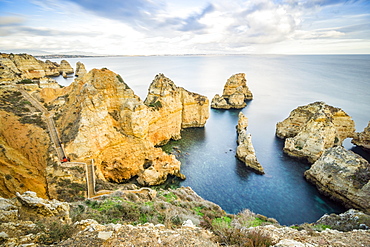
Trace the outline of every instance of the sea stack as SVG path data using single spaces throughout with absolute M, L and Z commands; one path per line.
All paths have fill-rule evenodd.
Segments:
M 316 102 L 305 106 L 301 106 L 293 110 L 288 117 L 283 121 L 276 124 L 276 135 L 280 138 L 285 138 L 284 152 L 293 157 L 305 159 L 312 164 L 321 156 L 325 149 L 336 146 L 341 146 L 344 139 L 353 137 L 355 132 L 355 124 L 351 117 L 341 109 L 328 105 L 323 102 Z
M 240 111 L 238 120 L 237 131 L 238 137 L 237 141 L 238 145 L 237 148 L 236 157 L 240 160 L 245 163 L 245 165 L 253 170 L 257 173 L 260 174 L 264 174 L 264 170 L 260 163 L 258 162 L 253 145 L 252 144 L 252 138 L 250 133 L 247 133 L 248 120 L 246 116 L 241 112 Z
M 80 77 L 81 77 L 88 72 L 86 70 L 85 68 L 85 65 L 81 62 L 77 62 L 76 65 L 76 71 L 75 76 Z
M 253 99 L 253 94 L 249 89 L 246 83 L 245 74 L 243 73 L 239 73 L 234 75 L 229 78 L 224 86 L 223 92 L 222 96 L 216 94 L 212 100 L 211 105 L 212 108 L 221 109 L 240 109 L 246 107 L 246 101 Z

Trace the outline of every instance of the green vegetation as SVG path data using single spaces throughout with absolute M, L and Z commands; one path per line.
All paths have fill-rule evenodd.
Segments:
M 149 104 L 149 107 L 154 108 L 152 109 L 158 110 L 162 108 L 163 106 L 160 100 L 156 100 Z
M 34 84 L 34 82 L 30 79 L 24 79 L 22 80 L 17 82 L 16 84 Z
M 78 201 L 84 200 L 85 199 L 84 195 L 86 190 L 87 190 L 86 185 L 85 183 L 77 183 L 73 182 L 69 179 L 61 179 L 61 180 L 57 182 L 58 190 L 57 188 L 58 200 L 69 202 Z
M 124 83 L 124 81 L 120 75 L 117 75 L 116 78 L 120 81 L 118 82 Z
M 312 229 L 316 231 L 322 231 L 326 229 L 331 229 L 331 226 L 323 224 L 316 224 L 314 225 L 313 225 Z
M 54 221 L 50 219 L 46 220 L 45 218 L 45 220 L 36 222 L 36 227 L 29 233 L 37 234 L 41 235 L 40 236 L 38 240 L 40 242 L 38 243 L 50 245 L 51 244 L 57 243 L 66 239 L 70 238 L 73 234 L 77 233 L 77 229 L 76 228 L 73 224 L 68 224 L 60 222 L 57 218 L 55 221 Z

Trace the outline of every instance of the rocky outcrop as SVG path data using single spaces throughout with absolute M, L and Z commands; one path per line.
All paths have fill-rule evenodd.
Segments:
M 149 140 L 156 145 L 161 145 L 167 142 L 171 139 L 175 140 L 180 139 L 180 132 L 182 128 L 197 127 L 203 127 L 205 124 L 209 116 L 209 102 L 207 97 L 194 93 L 189 92 L 183 88 L 176 86 L 173 81 L 161 74 L 157 74 L 149 88 L 147 97 L 143 103 L 148 106 L 150 119 L 149 123 L 148 136 Z
M 23 79 L 38 79 L 42 78 L 46 76 L 58 76 L 65 71 L 68 74 L 73 73 L 73 69 L 67 61 L 62 60 L 60 65 L 54 62 L 48 60 L 44 62 L 39 60 L 32 56 L 27 54 L 10 54 L 0 53 L 0 82 L 6 82 L 19 81 Z
M 42 197 L 47 197 L 47 184 L 45 176 L 45 169 L 47 164 L 50 142 L 48 135 L 43 127 L 45 126 L 39 114 L 21 94 L 18 90 L 4 89 L 0 91 L 0 186 L 0 195 L 4 197 L 10 197 L 14 195 L 15 191 L 22 192 L 32 189 L 38 193 Z
M 322 231 L 304 230 L 299 230 L 288 227 L 283 227 L 271 225 L 267 226 L 263 226 L 247 229 L 247 231 L 259 231 L 270 236 L 274 247 L 307 247 L 336 246 L 341 247 L 352 246 L 356 247 L 367 246 L 370 240 L 370 230 L 359 230 L 348 232 L 341 232 L 336 230 L 328 229 Z
M 355 122 L 342 109 L 333 107 L 328 105 L 323 102 L 316 102 L 305 106 L 301 106 L 293 110 L 288 118 L 281 122 L 277 123 L 276 128 L 276 135 L 280 138 L 286 138 L 284 148 L 284 152 L 291 156 L 306 159 L 311 163 L 315 162 L 327 148 L 342 145 L 343 140 L 350 137 L 353 137 L 355 129 Z
M 342 147 L 334 147 L 326 150 L 323 154 L 304 174 L 307 180 L 315 184 L 322 193 L 334 199 L 343 203 L 346 207 L 360 209 L 366 213 L 370 213 L 370 164 L 360 156 L 351 151 L 346 150 Z
M 332 214 L 328 215 L 328 214 L 323 215 L 316 223 L 316 224 L 329 226 L 333 229 L 341 231 L 345 231 L 345 232 L 354 230 L 355 229 L 362 229 L 366 230 L 370 229 L 370 215 L 357 210 L 351 209 L 349 209 L 349 210 L 345 212 L 338 215 L 336 214 Z
M 62 140 L 65 144 L 65 150 L 73 159 L 78 160 L 94 159 L 97 167 L 97 173 L 100 177 L 112 182 L 123 182 L 136 176 L 138 182 L 144 185 L 153 185 L 163 183 L 169 174 L 183 178 L 185 177 L 180 172 L 180 162 L 172 155 L 168 155 L 159 148 L 155 148 L 151 138 L 150 129 L 154 129 L 152 125 L 159 125 L 159 122 L 153 122 L 154 111 L 144 104 L 118 75 L 106 69 L 99 70 L 95 69 L 85 75 L 74 83 L 64 106 L 58 123 L 62 131 Z M 167 107 L 165 100 L 161 98 L 165 107 Z
M 18 208 L 20 217 L 24 220 L 34 220 L 41 219 L 47 217 L 51 217 L 56 218 L 63 222 L 71 222 L 69 215 L 69 211 L 70 207 L 68 203 L 55 200 L 50 200 L 39 198 L 36 193 L 31 191 L 27 191 L 22 194 L 16 192 L 17 199 L 22 206 Z
M 244 108 L 246 105 L 246 101 L 253 99 L 253 95 L 249 89 L 246 83 L 245 75 L 244 73 L 240 73 L 234 75 L 229 78 L 224 86 L 223 92 L 222 96 L 216 94 L 212 100 L 211 105 L 212 108 L 223 109 L 232 109 L 230 108 L 237 109 Z
M 73 74 L 74 72 L 73 68 L 71 66 L 68 61 L 64 60 L 62 60 L 59 67 L 59 73 L 62 74 L 62 73 L 69 74 Z
M 370 151 L 370 120 L 367 127 L 365 127 L 364 131 L 359 133 L 355 133 L 355 134 L 351 142 L 354 144 L 363 148 L 366 150 Z
M 248 120 L 246 116 L 241 112 L 240 111 L 238 120 L 237 131 L 238 137 L 237 142 L 238 144 L 236 153 L 236 157 L 240 160 L 246 164 L 246 166 L 252 169 L 258 173 L 260 174 L 264 174 L 264 170 L 260 163 L 258 162 L 253 145 L 252 144 L 252 138 L 250 133 L 247 133 Z
M 88 72 L 86 70 L 85 68 L 85 65 L 83 63 L 79 62 L 77 62 L 76 65 L 76 71 L 75 76 L 80 77 L 81 77 Z

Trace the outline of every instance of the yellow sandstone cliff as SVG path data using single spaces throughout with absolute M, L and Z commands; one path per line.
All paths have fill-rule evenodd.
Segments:
M 57 122 L 62 134 L 62 140 L 66 151 L 73 160 L 85 161 L 94 158 L 98 176 L 112 182 L 123 182 L 136 176 L 139 183 L 145 185 L 153 185 L 163 183 L 169 174 L 183 178 L 185 177 L 180 172 L 180 163 L 173 155 L 169 155 L 154 146 L 166 142 L 172 138 L 179 139 L 181 127 L 203 126 L 208 116 L 208 101 L 206 97 L 191 93 L 181 88 L 177 88 L 170 80 L 162 75 L 157 76 L 149 90 L 149 94 L 145 103 L 133 92 L 120 76 L 107 69 L 94 69 L 78 79 L 67 89 L 59 89 L 69 93 L 65 97 L 65 105 L 60 106 L 60 111 L 57 116 Z M 41 95 L 60 95 L 49 88 L 46 94 L 41 91 Z

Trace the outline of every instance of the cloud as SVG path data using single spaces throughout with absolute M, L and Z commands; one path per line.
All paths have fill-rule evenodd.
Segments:
M 212 4 L 206 5 L 200 12 L 196 11 L 184 18 L 170 16 L 170 14 L 166 12 L 166 3 L 163 1 L 135 0 L 127 0 L 123 1 L 119 0 L 106 1 L 86 0 L 64 0 L 72 2 L 89 11 L 102 17 L 117 20 L 122 22 L 128 24 L 138 30 L 152 32 L 154 30 L 158 32 L 179 31 L 187 32 L 190 31 L 199 31 L 206 28 L 206 26 L 198 21 L 209 13 L 215 9 Z

